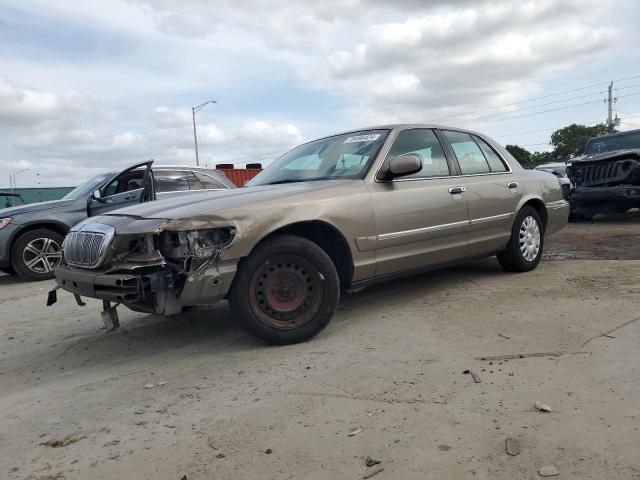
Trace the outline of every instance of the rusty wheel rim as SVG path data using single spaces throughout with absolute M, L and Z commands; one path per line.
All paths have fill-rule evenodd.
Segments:
M 322 292 L 321 274 L 313 264 L 301 257 L 290 255 L 280 255 L 272 258 L 264 262 L 254 273 L 251 279 L 249 297 L 251 308 L 261 321 L 270 327 L 282 330 L 288 330 L 300 327 L 310 321 L 316 314 L 321 304 Z

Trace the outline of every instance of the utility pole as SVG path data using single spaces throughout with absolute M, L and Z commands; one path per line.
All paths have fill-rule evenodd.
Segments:
M 610 127 L 613 125 L 612 110 L 612 106 L 613 100 L 612 98 L 613 80 L 608 87 L 607 107 L 608 113 L 607 118 L 606 125 Z
M 195 107 L 192 107 L 193 128 L 194 138 L 195 148 L 196 162 L 196 166 L 199 166 L 199 159 L 198 150 L 197 135 L 195 117 Z
M 194 136 L 195 151 L 196 159 L 196 166 L 199 166 L 199 158 L 198 149 L 197 134 L 196 125 L 195 114 L 205 106 L 210 103 L 218 103 L 214 100 L 209 100 L 195 107 L 192 107 L 193 130 Z

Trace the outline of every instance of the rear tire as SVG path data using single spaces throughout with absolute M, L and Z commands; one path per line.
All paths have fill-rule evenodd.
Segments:
M 497 259 L 504 270 L 512 272 L 525 272 L 533 270 L 539 263 L 543 252 L 544 240 L 544 233 L 542 221 L 537 211 L 533 207 L 526 206 L 518 212 L 512 230 L 511 237 L 505 250 L 497 255 Z
M 37 281 L 51 279 L 54 277 L 53 269 L 60 264 L 62 257 L 62 252 L 61 248 L 64 237 L 57 232 L 47 229 L 43 228 L 29 231 L 17 238 L 11 249 L 11 255 L 12 267 L 20 277 L 26 280 Z
M 290 344 L 304 341 L 314 336 L 327 326 L 338 305 L 340 289 L 340 284 L 336 268 L 329 256 L 316 244 L 304 238 L 291 235 L 279 235 L 267 240 L 256 248 L 240 265 L 230 292 L 229 301 L 233 312 L 246 330 L 253 335 L 268 342 L 276 344 Z

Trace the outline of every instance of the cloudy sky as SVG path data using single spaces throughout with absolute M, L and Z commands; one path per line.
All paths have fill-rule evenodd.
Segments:
M 18 186 L 72 186 L 96 172 L 120 168 L 133 161 L 154 158 L 161 163 L 195 163 L 190 108 L 212 98 L 220 102 L 197 113 L 201 163 L 266 161 L 303 141 L 345 129 L 391 122 L 418 122 L 434 120 L 441 124 L 467 126 L 486 132 L 502 143 L 518 143 L 532 150 L 543 149 L 552 130 L 573 122 L 590 124 L 605 120 L 605 82 L 615 80 L 618 113 L 624 128 L 640 128 L 640 65 L 639 40 L 640 8 L 636 0 L 543 0 L 535 1 L 429 0 L 285 0 L 129 0 L 89 1 L 0 0 L 0 187 L 8 187 L 8 172 L 29 168 L 18 176 Z

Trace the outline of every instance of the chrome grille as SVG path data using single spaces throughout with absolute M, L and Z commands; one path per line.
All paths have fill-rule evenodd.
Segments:
M 63 253 L 66 264 L 79 267 L 91 268 L 99 266 L 105 255 L 114 233 L 113 227 L 106 225 L 89 223 L 81 225 L 78 230 L 73 230 L 68 233 L 63 243 Z

